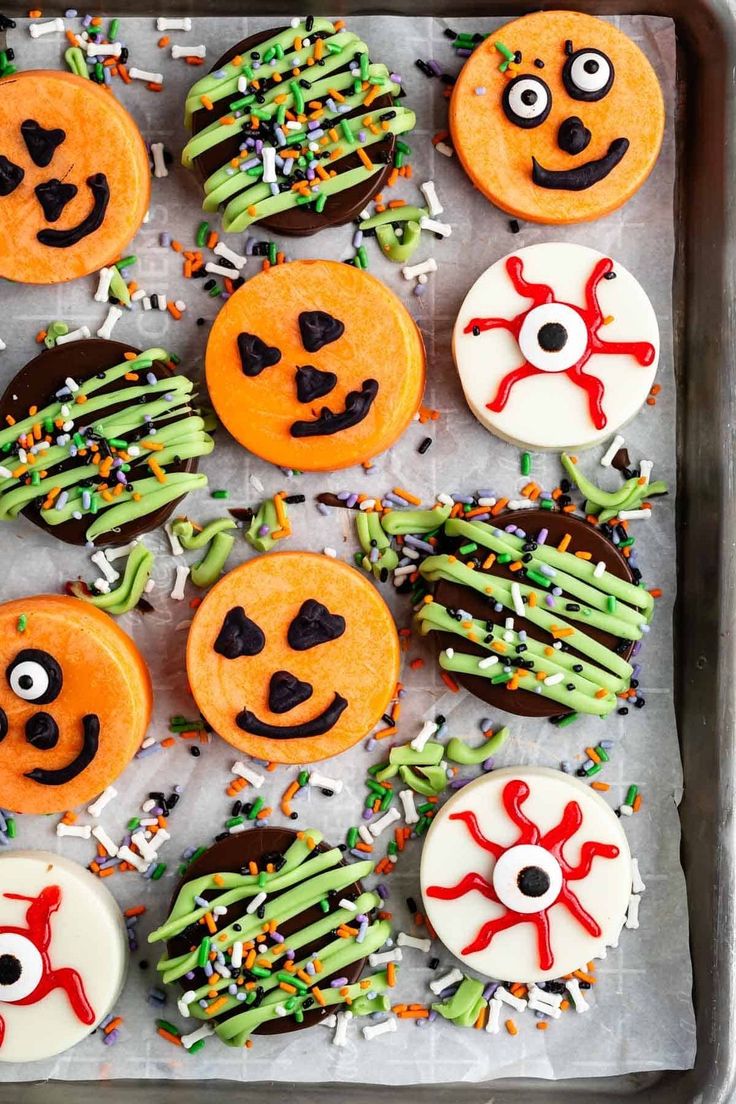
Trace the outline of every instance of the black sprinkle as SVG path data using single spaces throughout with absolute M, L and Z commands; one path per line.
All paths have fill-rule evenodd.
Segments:
M 518 220 L 512 219 L 509 223 L 509 228 L 513 234 L 518 234 L 520 231 L 520 225 Z
M 434 440 L 430 437 L 427 437 L 422 440 L 417 450 L 419 454 L 425 454 L 431 446 Z
M 617 710 L 618 714 L 619 715 L 624 716 L 628 715 L 629 711 L 628 707 L 624 706 L 625 707 L 622 707 Z
M 434 957 L 428 961 L 428 967 L 433 970 L 436 970 L 439 965 L 439 961 L 440 961 L 438 957 Z
M 539 69 L 543 69 L 545 65 L 544 61 L 538 58 L 537 57 L 534 61 L 534 63 L 535 67 Z
M 565 40 L 565 53 L 568 57 L 574 52 L 572 40 Z
M 195 746 L 190 747 L 190 755 L 196 758 L 201 756 L 201 749 Z
M 285 497 L 283 501 L 287 504 L 291 505 L 303 503 L 306 501 L 305 495 L 301 494 L 295 494 L 290 496 Z
M 406 903 L 410 913 L 414 914 L 418 911 L 416 902 L 413 897 L 406 897 Z

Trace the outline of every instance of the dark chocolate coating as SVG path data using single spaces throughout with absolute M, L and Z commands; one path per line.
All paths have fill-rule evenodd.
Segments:
M 18 421 L 26 417 L 30 406 L 35 405 L 40 409 L 49 403 L 68 377 L 81 382 L 122 362 L 126 352 L 139 352 L 127 343 L 91 338 L 58 345 L 37 355 L 22 368 L 8 386 L 0 399 L 0 424 L 5 425 L 8 414 Z M 155 511 L 132 521 L 115 531 L 102 535 L 95 540 L 95 547 L 107 547 L 126 543 L 160 526 L 174 513 L 182 499 L 178 499 Z M 23 516 L 46 532 L 69 544 L 85 546 L 85 533 L 91 522 L 89 515 L 51 527 L 44 521 L 38 503 L 31 503 L 23 512 Z M 167 466 L 167 471 L 193 472 L 197 470 L 197 459 L 193 458 Z M 175 374 L 161 362 L 155 362 L 150 370 L 160 379 Z
M 550 531 L 546 543 L 556 547 L 567 532 L 571 537 L 568 552 L 589 551 L 594 562 L 604 561 L 609 572 L 629 582 L 634 581 L 628 563 L 620 551 L 598 530 L 582 519 L 556 511 L 526 510 L 506 513 L 493 520 L 496 527 L 501 530 L 513 523 L 533 539 L 544 527 Z M 492 707 L 523 717 L 551 717 L 569 714 L 571 710 L 541 695 L 523 690 L 508 691 L 503 684 L 494 684 L 484 677 L 451 671 L 452 676 L 458 683 Z M 502 625 L 511 612 L 507 608 L 498 614 L 480 592 L 442 579 L 435 587 L 434 598 L 448 608 L 461 608 L 476 617 Z M 447 648 L 482 656 L 490 654 L 488 650 L 455 634 L 434 631 L 432 635 L 438 652 Z M 549 643 L 550 635 L 525 619 L 514 616 L 514 630 L 525 629 L 529 637 Z M 584 624 L 585 633 L 613 651 L 621 643 L 620 639 Z M 452 538 L 452 547 L 442 551 L 451 551 L 464 561 L 480 555 L 484 558 L 488 551 L 482 549 L 470 555 L 459 555 L 458 548 L 469 541 L 468 537 Z M 507 566 L 494 563 L 489 573 L 509 580 L 524 581 L 524 576 L 510 571 Z M 633 647 L 632 642 L 622 656 L 627 659 Z
M 275 234 L 298 237 L 308 236 L 328 227 L 340 226 L 353 221 L 370 201 L 385 185 L 393 166 L 395 136 L 391 134 L 371 147 L 371 159 L 376 165 L 384 158 L 387 162 L 385 168 L 367 178 L 365 182 L 330 196 L 322 214 L 307 206 L 299 206 L 258 221 L 251 232 L 259 227 Z M 193 163 L 202 182 L 239 153 L 240 138 L 235 136 L 196 156 Z M 237 55 L 247 56 L 250 51 L 269 38 L 287 28 L 283 26 L 249 36 L 225 52 L 213 66 L 211 72 L 215 72 Z M 192 133 L 196 134 L 217 119 L 229 113 L 229 97 L 214 103 L 213 110 L 200 109 L 192 115 Z M 362 162 L 355 152 L 340 161 L 341 171 L 359 167 Z M 395 100 L 389 94 L 375 98 L 371 106 L 372 111 L 391 106 Z M 366 108 L 361 107 L 340 117 L 347 118 L 366 112 Z
M 178 884 L 171 900 L 171 909 L 180 890 L 186 883 L 206 875 L 222 872 L 237 872 L 251 861 L 261 864 L 264 855 L 284 853 L 296 838 L 296 831 L 286 828 L 268 827 L 251 829 L 243 833 L 231 835 L 215 844 L 187 868 L 185 875 Z M 313 1026 L 332 1010 L 316 1006 L 305 1011 L 303 1023 L 299 1023 L 291 1016 L 276 1019 L 260 1026 L 254 1034 L 261 1035 L 282 1034 Z M 325 916 L 318 904 L 280 925 L 279 931 L 287 937 L 292 934 Z M 167 942 L 167 952 L 172 956 L 188 952 L 192 944 L 184 932 Z M 362 958 L 340 972 L 348 979 L 348 984 L 357 983 L 367 960 Z M 248 899 L 229 906 L 227 918 L 228 924 L 245 915 Z M 300 958 L 319 950 L 333 940 L 330 934 L 320 940 L 301 948 L 298 953 Z M 198 987 L 204 983 L 205 974 L 197 969 L 194 980 L 180 979 L 182 991 Z M 356 898 L 365 890 L 360 882 L 356 882 L 339 892 L 338 897 Z M 244 1006 L 232 1013 L 213 1017 L 216 1023 L 244 1010 Z M 330 976 L 319 977 L 320 988 L 329 987 Z M 329 844 L 322 841 L 315 850 L 321 852 L 331 849 Z

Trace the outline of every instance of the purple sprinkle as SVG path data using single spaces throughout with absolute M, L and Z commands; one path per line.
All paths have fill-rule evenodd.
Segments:
M 107 1046 L 113 1045 L 118 1041 L 120 1034 L 119 1030 L 117 1028 L 111 1032 L 103 1037 L 103 1044 Z
M 453 790 L 458 790 L 462 788 L 472 780 L 468 778 L 457 778 L 452 780 L 449 784 L 449 788 Z
M 466 58 L 471 56 L 473 50 L 466 48 L 456 48 L 456 56 Z
M 352 509 L 357 503 L 358 499 L 358 495 L 355 493 L 350 493 L 346 501 L 347 508 Z
M 367 821 L 372 818 L 373 814 L 371 809 L 365 808 L 362 813 L 362 819 Z
M 482 767 L 484 771 L 491 771 L 494 769 L 494 765 L 495 761 L 493 757 L 490 757 L 483 762 Z
M 258 537 L 263 537 L 267 536 L 270 532 L 270 527 L 264 524 L 259 527 L 258 532 Z
M 389 74 L 389 78 L 393 83 L 400 84 L 402 83 L 402 76 L 397 73 L 393 72 Z
M 522 529 L 517 527 L 516 534 L 520 539 L 522 539 L 526 538 L 526 532 Z
M 427 1018 L 425 1022 L 430 1023 L 434 1022 L 437 1018 L 438 1014 L 434 1009 L 431 1009 Z
M 426 61 L 427 65 L 432 71 L 438 77 L 442 75 L 444 71 L 441 65 L 434 59 L 431 58 Z
M 161 751 L 161 746 L 159 743 L 155 743 L 145 748 L 141 748 L 136 754 L 135 758 L 138 759 L 143 758 Z
M 536 544 L 544 544 L 548 537 L 549 533 L 547 528 L 542 528 L 539 532 L 536 538 Z
M 490 718 L 483 718 L 480 722 L 480 729 L 484 734 L 490 731 L 493 727 L 494 721 Z
M 413 294 L 418 297 L 422 297 L 426 294 L 428 285 L 419 283 L 415 283 L 413 290 Z
M 332 980 L 330 983 L 330 988 L 339 988 L 348 984 L 348 978 L 344 976 Z
M 363 232 L 360 230 L 356 230 L 353 236 L 352 243 L 354 248 L 359 248 L 362 243 L 363 239 Z
M 386 900 L 390 898 L 390 892 L 387 886 L 383 883 L 379 883 L 375 888 L 376 892 L 380 896 L 382 900 Z
M 270 932 L 270 938 L 277 943 L 284 943 L 285 939 L 284 935 L 279 932 Z
M 195 977 L 195 972 L 193 971 L 189 971 L 184 975 L 187 981 L 188 980 L 193 980 Z
M 555 604 L 554 598 L 550 595 L 546 595 L 545 598 L 546 605 L 549 607 L 554 608 Z
M 499 982 L 491 982 L 486 985 L 482 995 L 485 1000 L 490 1000 L 493 996 L 499 987 Z
M 463 504 L 472 505 L 474 501 L 473 496 L 464 496 L 457 494 L 452 494 L 451 496 L 454 502 Z
M 110 1024 L 115 1017 L 113 1012 L 102 1020 L 98 1026 L 98 1029 L 102 1030 Z

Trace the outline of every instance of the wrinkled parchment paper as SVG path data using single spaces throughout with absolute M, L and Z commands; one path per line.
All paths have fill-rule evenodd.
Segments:
M 606 799 L 616 808 L 632 781 L 644 792 L 643 809 L 624 824 L 647 885 L 638 932 L 623 931 L 620 948 L 600 964 L 590 1014 L 568 1014 L 543 1033 L 530 1013 L 517 1016 L 518 1037 L 459 1029 L 439 1020 L 428 1028 L 401 1021 L 397 1033 L 367 1043 L 354 1023 L 345 1049 L 334 1048 L 327 1028 L 257 1041 L 252 1050 L 231 1050 L 212 1040 L 193 1057 L 156 1036 L 153 1022 L 162 1013 L 146 1003 L 158 949 L 145 947 L 145 934 L 165 918 L 180 854 L 187 847 L 212 841 L 233 804 L 224 793 L 236 752 L 217 738 L 196 760 L 185 743 L 133 763 L 117 785 L 121 795 L 102 815 L 103 826 L 117 839 L 150 790 L 184 788 L 163 854 L 170 866 L 163 880 L 152 884 L 133 874 L 115 876 L 106 883 L 123 905 L 147 905 L 126 987 L 116 1010 L 125 1020 L 118 1045 L 105 1048 L 98 1033 L 56 1060 L 1 1068 L 3 1080 L 134 1078 L 205 1078 L 410 1084 L 485 1080 L 512 1075 L 557 1078 L 689 1067 L 695 1047 L 684 879 L 679 862 L 681 771 L 673 708 L 671 615 L 675 584 L 674 497 L 656 501 L 653 520 L 635 523 L 639 558 L 646 582 L 665 591 L 642 654 L 645 709 L 601 722 L 591 716 L 559 731 L 544 721 L 509 719 L 512 736 L 497 759 L 498 765 L 580 763 L 584 748 L 604 736 L 616 741 L 603 777 L 612 785 Z M 323 519 L 313 505 L 316 492 L 353 488 L 377 494 L 399 483 L 430 501 L 437 490 L 466 492 L 482 486 L 513 496 L 521 486 L 518 451 L 484 431 L 466 408 L 450 356 L 450 335 L 457 309 L 469 286 L 488 265 L 510 250 L 544 240 L 567 239 L 608 252 L 636 275 L 653 300 L 663 336 L 657 406 L 645 408 L 624 432 L 632 460 L 654 459 L 654 477 L 675 483 L 675 392 L 672 365 L 671 291 L 673 232 L 675 34 L 671 20 L 646 17 L 617 20 L 651 58 L 666 93 L 667 129 L 662 153 L 650 180 L 622 210 L 594 224 L 555 229 L 527 225 L 512 237 L 507 218 L 474 192 L 457 162 L 434 151 L 429 137 L 445 126 L 446 106 L 439 83 L 423 77 L 413 59 L 435 57 L 451 72 L 459 69 L 441 20 L 388 17 L 350 21 L 371 45 L 371 53 L 402 73 L 419 123 L 410 140 L 415 182 L 433 178 L 454 234 L 446 240 L 423 239 L 417 260 L 433 255 L 440 266 L 422 300 L 369 240 L 370 268 L 398 291 L 422 328 L 430 360 L 426 402 L 442 415 L 428 427 L 415 424 L 374 469 L 292 478 L 248 455 L 220 430 L 215 453 L 202 464 L 213 486 L 230 490 L 229 506 L 250 505 L 281 488 L 306 494 L 307 504 L 294 507 L 292 549 L 333 547 L 348 561 L 356 550 L 351 517 L 342 509 Z M 120 320 L 113 336 L 142 348 L 160 344 L 178 352 L 188 373 L 200 373 L 208 326 L 196 327 L 195 318 L 213 319 L 218 305 L 195 283 L 181 280 L 179 256 L 157 243 L 162 230 L 192 247 L 199 216 L 200 185 L 177 164 L 166 179 L 154 180 L 150 220 L 134 241 L 139 285 L 186 300 L 188 311 L 178 324 L 166 313 L 134 311 Z M 169 598 L 175 564 L 162 531 L 145 538 L 156 553 L 154 613 L 126 615 L 120 624 L 135 637 L 151 665 L 157 695 L 152 735 L 164 738 L 170 714 L 194 712 L 185 688 L 183 656 L 190 608 Z M 122 19 L 120 38 L 130 46 L 130 65 L 164 72 L 165 91 L 155 95 L 139 82 L 116 89 L 150 141 L 163 141 L 179 162 L 184 92 L 200 73 L 158 47 L 153 19 Z M 0 354 L 0 380 L 4 385 L 35 351 L 34 334 L 55 317 L 96 330 L 106 309 L 92 300 L 95 276 L 71 286 L 29 289 L 0 285 L 0 335 L 9 347 Z M 98 575 L 86 552 L 65 547 L 23 522 L 0 529 L 1 597 L 58 590 L 65 578 Z M 450 694 L 438 677 L 428 645 L 414 641 L 408 654 L 429 660 L 421 671 L 407 671 L 400 739 L 411 739 L 423 717 L 446 714 L 452 734 L 473 737 L 488 709 L 467 694 Z M 318 828 L 337 843 L 361 813 L 364 770 L 378 755 L 359 747 L 320 768 L 346 782 L 341 796 L 328 799 L 315 789 L 299 800 L 300 826 Z M 231 43 L 274 23 L 262 20 L 199 18 L 190 33 L 172 32 L 171 42 L 207 45 L 208 65 Z M 23 817 L 15 846 L 50 848 L 87 864 L 94 853 L 89 842 L 55 837 L 55 818 Z M 412 931 L 404 898 L 418 895 L 419 844 L 414 843 L 389 881 L 397 929 Z M 58 67 L 65 44 L 61 35 L 31 40 L 22 21 L 11 37 L 21 67 Z M 284 243 L 288 256 L 348 258 L 352 227 Z M 396 999 L 428 1000 L 429 956 L 406 949 Z M 200 523 L 220 515 L 223 506 L 204 493 L 187 499 L 186 511 Z M 550 488 L 560 476 L 555 457 L 534 456 L 534 477 Z M 295 772 L 280 767 L 260 791 L 273 806 Z M 597 465 L 600 449 L 583 455 L 585 473 L 612 487 L 619 478 Z M 410 624 L 409 609 L 384 586 L 400 626 Z M 230 567 L 254 553 L 239 539 Z M 187 1027 L 172 999 L 162 1014 Z M 410 181 L 398 193 L 413 202 L 422 199 Z M 435 443 L 422 457 L 416 447 L 429 432 Z M 451 20 L 454 29 L 477 31 L 475 22 Z M 440 949 L 441 970 L 453 963 Z M 242 236 L 230 236 L 231 246 L 242 247 Z

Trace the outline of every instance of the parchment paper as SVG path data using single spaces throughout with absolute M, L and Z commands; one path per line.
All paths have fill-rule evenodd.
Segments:
M 145 948 L 145 934 L 165 917 L 180 855 L 186 847 L 209 843 L 220 830 L 233 802 L 224 793 L 236 752 L 218 738 L 193 759 L 185 743 L 133 763 L 118 784 L 120 795 L 100 821 L 116 839 L 150 791 L 181 785 L 183 796 L 171 820 L 172 839 L 161 852 L 170 865 L 162 881 L 151 884 L 135 874 L 113 876 L 106 883 L 124 906 L 143 902 L 147 908 L 126 987 L 116 1009 L 125 1019 L 119 1044 L 105 1048 L 98 1033 L 56 1061 L 0 1067 L 2 1080 L 133 1078 L 222 1078 L 258 1080 L 418 1083 L 477 1081 L 511 1075 L 557 1078 L 689 1067 L 695 1048 L 684 880 L 679 863 L 681 771 L 673 707 L 671 614 L 675 587 L 674 496 L 658 499 L 650 523 L 635 522 L 639 560 L 646 582 L 665 591 L 642 654 L 645 709 L 601 722 L 589 717 L 559 731 L 547 723 L 492 715 L 496 726 L 508 719 L 513 733 L 498 759 L 498 765 L 580 763 L 586 746 L 605 736 L 616 741 L 603 777 L 612 787 L 606 798 L 616 807 L 633 781 L 641 787 L 645 804 L 624 824 L 646 882 L 639 931 L 623 931 L 620 948 L 600 963 L 590 1014 L 567 1014 L 546 1032 L 538 1032 L 532 1014 L 518 1015 L 519 1036 L 491 1035 L 438 1022 L 422 1029 L 401 1021 L 397 1033 L 367 1043 L 353 1024 L 347 1048 L 335 1048 L 326 1028 L 258 1041 L 252 1050 L 232 1050 L 211 1039 L 202 1053 L 192 1057 L 154 1034 L 158 1010 L 145 1003 L 158 950 Z M 396 288 L 422 327 L 430 360 L 426 403 L 442 412 L 438 422 L 411 426 L 400 443 L 367 474 L 361 470 L 290 478 L 247 454 L 220 430 L 215 453 L 202 464 L 214 488 L 230 489 L 229 506 L 257 504 L 256 477 L 269 495 L 282 488 L 306 494 L 307 504 L 294 507 L 292 549 L 333 547 L 348 561 L 356 550 L 352 521 L 343 510 L 326 519 L 317 514 L 313 495 L 322 490 L 354 489 L 379 493 L 399 483 L 431 502 L 436 490 L 467 492 L 483 486 L 513 496 L 521 486 L 518 451 L 482 430 L 465 406 L 450 355 L 450 330 L 463 295 L 486 266 L 514 248 L 555 238 L 579 242 L 607 252 L 635 273 L 653 300 L 661 328 L 660 395 L 655 408 L 646 407 L 624 432 L 632 459 L 652 458 L 656 477 L 675 485 L 675 392 L 672 368 L 671 292 L 673 229 L 675 35 L 671 20 L 650 17 L 615 20 L 643 47 L 659 74 L 667 103 L 667 128 L 662 152 L 650 181 L 618 213 L 592 224 L 560 229 L 526 226 L 512 237 L 507 218 L 474 192 L 457 162 L 434 151 L 429 138 L 446 124 L 446 106 L 439 81 L 426 79 L 413 65 L 415 57 L 435 57 L 452 72 L 459 68 L 440 20 L 389 17 L 351 20 L 373 52 L 403 74 L 419 126 L 410 139 L 415 182 L 433 178 L 454 234 L 443 242 L 424 238 L 416 260 L 433 254 L 440 265 L 423 299 L 416 299 L 397 268 L 379 256 L 375 242 L 367 242 L 372 271 Z M 163 345 L 180 353 L 187 372 L 200 372 L 207 331 L 195 318 L 214 319 L 218 303 L 180 276 L 180 257 L 157 243 L 162 230 L 191 247 L 199 220 L 200 188 L 194 178 L 176 166 L 167 179 L 153 181 L 151 217 L 134 242 L 139 285 L 187 301 L 186 318 L 177 324 L 166 313 L 134 311 L 120 321 L 113 335 L 138 346 Z M 194 712 L 185 688 L 183 659 L 189 606 L 169 600 L 175 564 L 162 531 L 145 538 L 157 555 L 152 615 L 128 614 L 120 624 L 135 637 L 151 664 L 157 695 L 153 736 L 165 738 L 170 714 Z M 155 95 L 139 83 L 115 88 L 150 141 L 162 140 L 177 158 L 185 137 L 181 121 L 185 90 L 200 73 L 158 48 L 153 19 L 123 19 L 120 36 L 130 47 L 130 64 L 165 73 L 165 91 Z M 34 333 L 54 318 L 98 328 L 106 309 L 92 300 L 96 277 L 68 286 L 31 289 L 5 284 L 0 288 L 0 335 L 9 347 L 0 356 L 2 385 L 36 352 Z M 22 522 L 0 529 L 3 598 L 59 589 L 65 578 L 98 575 L 84 550 L 69 549 Z M 399 737 L 408 741 L 423 718 L 444 713 L 454 735 L 472 736 L 488 709 L 465 693 L 450 694 L 439 680 L 429 647 L 414 641 L 408 657 L 426 656 L 424 669 L 404 672 L 407 689 Z M 336 843 L 361 813 L 364 771 L 378 756 L 359 747 L 320 769 L 346 781 L 342 796 L 327 799 L 317 790 L 298 802 L 299 826 L 319 828 Z M 274 24 L 263 20 L 199 18 L 190 33 L 172 33 L 171 42 L 207 45 L 209 60 L 252 31 Z M 87 864 L 94 855 L 90 843 L 55 837 L 56 818 L 23 817 L 15 847 L 46 847 Z M 418 894 L 419 844 L 414 843 L 389 881 L 397 930 L 413 931 L 404 898 Z M 22 22 L 10 38 L 22 67 L 58 67 L 66 43 L 60 35 L 32 41 Z M 284 243 L 288 256 L 350 257 L 352 227 Z M 428 1000 L 428 956 L 406 950 L 396 999 Z M 204 493 L 186 500 L 187 513 L 201 523 L 221 514 L 223 506 Z M 553 487 L 560 476 L 557 458 L 536 455 L 533 475 L 544 486 Z M 260 791 L 274 807 L 295 771 L 280 767 Z M 597 466 L 602 449 L 583 455 L 583 470 L 612 486 L 619 478 Z M 410 611 L 389 585 L 383 588 L 401 626 L 410 624 Z M 230 566 L 254 554 L 239 539 Z M 413 202 L 422 197 L 406 180 L 398 193 Z M 418 456 L 417 445 L 429 433 L 435 440 L 427 455 Z M 186 1028 L 194 1021 L 180 1022 L 172 999 L 163 1013 Z M 477 30 L 475 22 L 451 20 L 454 29 Z M 441 970 L 454 963 L 440 948 Z

